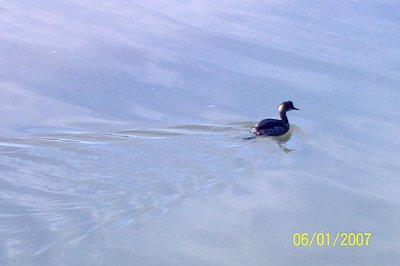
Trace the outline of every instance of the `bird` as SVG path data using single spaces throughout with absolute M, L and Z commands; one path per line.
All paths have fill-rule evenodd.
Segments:
M 264 119 L 259 122 L 250 128 L 250 133 L 251 133 L 257 136 L 259 135 L 268 136 L 279 136 L 283 135 L 289 131 L 290 125 L 287 117 L 286 112 L 293 110 L 300 110 L 294 106 L 292 101 L 284 101 L 279 106 L 279 115 L 281 119 L 274 119 L 270 118 Z

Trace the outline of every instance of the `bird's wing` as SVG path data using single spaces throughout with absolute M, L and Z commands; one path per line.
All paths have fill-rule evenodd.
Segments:
M 253 127 L 255 130 L 256 131 L 263 135 L 279 135 L 287 129 L 283 126 L 282 125 L 282 121 L 275 119 L 264 119 L 260 121 L 260 122 L 253 126 Z

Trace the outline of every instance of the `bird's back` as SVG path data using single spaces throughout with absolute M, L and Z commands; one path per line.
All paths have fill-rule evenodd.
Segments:
M 282 120 L 274 119 L 263 119 L 258 123 L 251 128 L 250 132 L 256 135 L 260 135 L 277 136 L 285 134 L 289 129 L 290 128 L 289 124 Z

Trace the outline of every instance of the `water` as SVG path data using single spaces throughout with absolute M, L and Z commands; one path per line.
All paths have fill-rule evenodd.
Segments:
M 338 1 L 330 3 L 310 1 L 180 2 L 71 1 L 62 3 L 5 0 L 0 5 L 0 65 L 0 217 L 0 265 L 395 265 L 399 260 L 400 181 L 398 177 L 399 116 L 399 4 L 395 1 Z M 300 110 L 288 113 L 293 129 L 286 139 L 275 140 L 268 138 L 247 139 L 249 127 L 261 118 L 276 116 L 278 103 L 291 99 Z M 292 236 L 296 233 L 372 232 L 369 245 L 360 247 L 294 247 Z

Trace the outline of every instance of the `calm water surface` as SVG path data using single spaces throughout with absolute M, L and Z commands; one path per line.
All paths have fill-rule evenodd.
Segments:
M 128 2 L 122 1 L 72 1 L 61 3 L 46 1 L 5 1 L 0 4 L 0 210 L 0 265 L 396 265 L 400 259 L 400 180 L 399 175 L 400 91 L 400 4 L 396 1 L 336 1 L 331 3 L 314 1 L 168 1 Z M 280 140 L 265 138 L 249 139 L 248 127 L 262 118 L 277 116 L 277 105 L 284 100 L 292 100 L 301 111 L 288 113 L 292 125 L 291 134 Z M 292 236 L 296 233 L 372 232 L 368 247 L 294 247 Z

